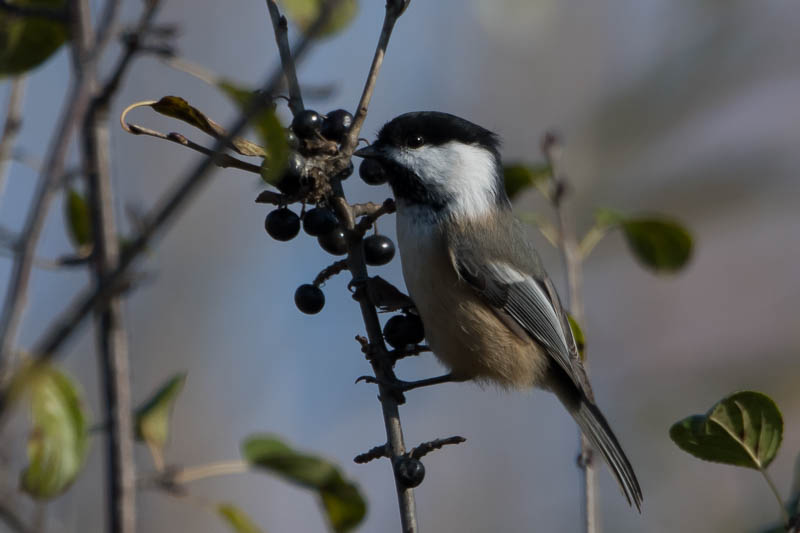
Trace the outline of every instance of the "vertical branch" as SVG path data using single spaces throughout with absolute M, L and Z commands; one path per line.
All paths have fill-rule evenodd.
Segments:
M 111 297 L 106 308 L 96 312 L 96 319 L 103 404 L 108 426 L 107 434 L 108 488 L 110 532 L 135 533 L 135 481 L 133 427 L 127 342 L 120 295 Z M 113 203 L 110 178 L 108 110 L 93 106 L 85 120 L 82 133 L 83 140 L 82 148 L 88 188 L 92 223 L 94 276 L 97 283 L 118 265 L 119 249 L 113 211 Z
M 359 289 L 355 296 L 358 300 L 372 351 L 370 361 L 379 385 L 379 395 L 387 438 L 389 458 L 393 466 L 406 452 L 402 428 L 399 416 L 399 404 L 395 394 L 382 383 L 390 383 L 397 380 L 392 367 L 393 362 L 386 349 L 375 305 L 371 302 L 365 290 Z M 414 533 L 418 531 L 415 506 L 414 491 L 401 483 L 397 471 L 393 468 L 403 533 Z M 349 268 L 355 282 L 365 282 L 368 278 L 367 268 L 363 255 L 362 237 L 358 234 L 356 239 L 351 239 L 348 244 L 348 258 Z M 349 211 L 340 182 L 335 182 L 335 196 L 340 199 L 339 206 L 344 205 Z M 352 215 L 350 215 L 347 227 L 351 236 L 355 234 Z
M 121 294 L 113 294 L 105 306 L 97 308 L 95 314 L 100 376 L 104 414 L 108 429 L 106 433 L 107 517 L 109 531 L 116 533 L 136 533 L 136 484 L 132 406 L 128 349 Z M 93 250 L 91 264 L 96 285 L 101 284 L 103 279 L 119 266 L 119 245 L 113 206 L 110 155 L 109 109 L 112 100 L 139 47 L 140 40 L 155 15 L 159 2 L 155 0 L 146 4 L 133 37 L 126 41 L 126 45 L 108 82 L 100 88 L 93 77 L 94 94 L 83 122 L 81 149 L 86 178 L 92 227 Z M 90 60 L 97 60 L 101 54 L 114 25 L 119 9 L 119 0 L 107 0 Z M 86 6 L 86 0 L 81 0 L 82 5 Z
M 2 134 L 0 136 L 0 197 L 1 199 L 4 191 L 9 162 L 13 149 L 15 140 L 21 129 L 22 123 L 22 110 L 24 101 L 25 75 L 20 75 L 13 79 L 9 96 L 5 121 Z
M 394 362 L 387 352 L 375 306 L 370 300 L 365 290 L 357 290 L 355 296 L 359 302 L 371 349 L 370 362 L 379 386 L 379 395 L 387 438 L 388 455 L 393 466 L 406 452 L 402 428 L 399 416 L 399 403 L 395 393 L 382 384 L 393 382 L 396 378 L 393 369 Z M 395 24 L 408 5 L 408 1 L 400 0 L 387 0 L 384 22 L 368 76 L 353 123 L 340 151 L 346 156 L 350 156 L 357 144 L 358 135 L 364 122 L 390 37 Z M 345 222 L 351 238 L 348 244 L 348 256 L 349 268 L 356 286 L 368 279 L 367 267 L 363 255 L 362 236 L 357 232 L 353 232 L 354 222 L 352 208 L 347 204 L 343 190 L 339 181 L 333 183 L 337 209 Z M 400 512 L 402 531 L 406 533 L 418 532 L 413 488 L 405 487 L 399 478 L 398 472 L 393 468 Z
M 355 219 L 352 207 L 348 204 L 340 181 L 333 180 L 333 204 L 349 235 L 347 263 L 355 284 L 358 288 L 354 296 L 358 301 L 370 344 L 370 361 L 379 385 L 379 395 L 387 438 L 389 458 L 393 464 L 406 453 L 397 397 L 381 383 L 388 383 L 396 380 L 393 368 L 394 362 L 386 349 L 376 309 L 363 288 L 363 284 L 368 278 L 367 268 L 363 255 L 362 237 L 360 232 L 355 231 Z M 363 125 L 392 31 L 398 19 L 408 6 L 410 0 L 387 0 L 385 15 L 378 43 L 353 123 L 341 148 L 342 160 L 348 161 L 357 143 L 358 133 Z M 281 16 L 273 0 L 267 0 L 278 46 L 281 51 L 282 66 L 287 78 L 291 97 L 290 106 L 294 114 L 302 109 L 302 100 L 294 63 L 285 43 L 285 18 Z M 401 520 L 401 525 L 403 533 L 414 533 L 418 531 L 413 489 L 404 486 L 393 468 Z M 333 7 L 333 2 L 327 2 L 328 11 Z M 319 19 L 314 26 L 321 26 Z
M 542 149 L 551 169 L 551 177 L 553 185 L 552 203 L 555 209 L 558 222 L 558 245 L 561 251 L 567 277 L 569 309 L 575 320 L 583 327 L 584 319 L 582 288 L 583 275 L 582 268 L 582 258 L 573 223 L 563 207 L 563 202 L 568 189 L 568 183 L 560 167 L 561 143 L 554 133 L 547 133 L 542 142 Z M 593 463 L 592 448 L 586 437 L 580 434 L 580 459 L 579 463 L 582 474 L 584 523 L 583 532 L 588 533 L 598 533 L 597 511 L 596 469 Z M 584 354 L 583 366 L 588 375 L 588 361 Z

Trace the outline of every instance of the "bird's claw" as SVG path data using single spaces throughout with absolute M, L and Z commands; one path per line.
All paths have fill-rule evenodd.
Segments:
M 362 382 L 381 385 L 394 393 L 401 394 L 418 388 L 454 381 L 451 373 L 446 375 L 415 381 L 406 381 L 395 379 L 388 380 L 366 375 L 358 378 L 355 383 Z

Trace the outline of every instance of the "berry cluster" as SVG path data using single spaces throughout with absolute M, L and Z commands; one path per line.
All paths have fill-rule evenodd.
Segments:
M 270 236 L 279 241 L 289 241 L 300 233 L 301 226 L 305 233 L 316 238 L 320 247 L 332 255 L 341 256 L 348 253 L 348 235 L 335 214 L 326 203 L 323 195 L 307 194 L 313 185 L 309 176 L 314 170 L 313 158 L 319 154 L 331 155 L 337 151 L 337 146 L 343 142 L 352 124 L 353 116 L 345 110 L 338 109 L 323 116 L 312 110 L 304 110 L 295 115 L 287 135 L 288 144 L 291 150 L 287 165 L 276 186 L 281 193 L 281 205 L 269 213 L 265 220 L 265 229 Z M 385 235 L 376 234 L 362 239 L 365 263 L 372 266 L 386 265 L 395 256 L 395 244 Z M 324 294 L 316 283 L 302 285 L 296 290 L 294 298 L 297 308 L 304 313 L 315 314 L 321 311 L 325 302 Z M 361 164 L 360 174 L 365 183 L 377 185 L 387 181 L 384 170 L 372 161 L 366 161 Z M 318 205 L 298 215 L 284 204 L 297 200 Z M 335 179 L 344 180 L 353 173 L 352 161 Z

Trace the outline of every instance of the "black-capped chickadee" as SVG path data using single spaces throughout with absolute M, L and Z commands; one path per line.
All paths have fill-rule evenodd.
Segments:
M 560 300 L 534 249 L 512 212 L 503 181 L 498 137 L 490 131 L 461 118 L 441 112 L 414 112 L 399 116 L 383 126 L 375 143 L 354 153 L 359 157 L 377 159 L 386 171 L 397 203 L 397 236 L 405 283 L 421 317 L 429 347 L 451 373 L 423 383 L 472 380 L 495 383 L 508 388 L 538 387 L 554 392 L 577 422 L 584 435 L 603 456 L 616 477 L 628 501 L 640 509 L 642 493 L 632 467 L 603 415 L 593 401 L 593 396 Z

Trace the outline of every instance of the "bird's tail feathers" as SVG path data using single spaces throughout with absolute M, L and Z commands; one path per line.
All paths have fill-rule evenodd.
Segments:
M 641 513 L 642 492 L 632 467 L 608 423 L 596 405 L 584 396 L 579 402 L 565 405 L 569 405 L 570 412 L 594 449 L 600 452 L 616 478 L 629 504 L 634 504 Z

